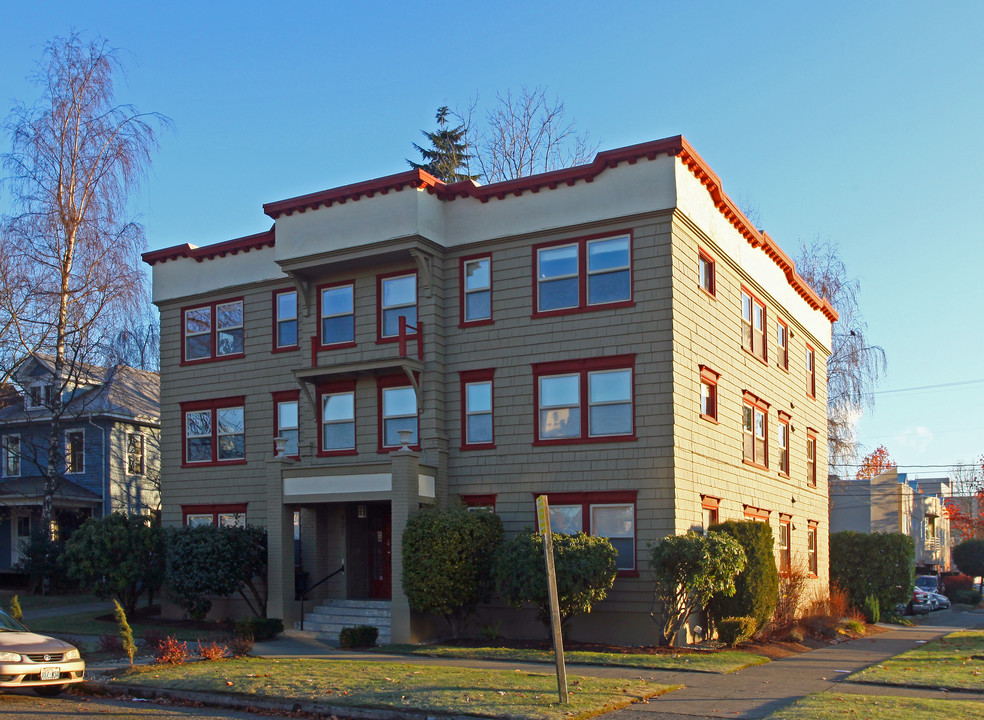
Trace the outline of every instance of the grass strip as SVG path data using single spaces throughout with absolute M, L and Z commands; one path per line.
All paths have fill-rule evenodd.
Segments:
M 216 692 L 284 700 L 293 703 L 317 702 L 340 707 L 352 707 L 529 720 L 564 720 L 593 717 L 672 690 L 679 686 L 656 685 L 637 679 L 606 679 L 569 676 L 570 704 L 559 704 L 555 673 L 532 673 L 516 670 L 494 670 L 341 660 L 240 658 L 216 662 L 197 662 L 179 666 L 145 666 L 113 678 L 112 683 L 178 691 Z
M 984 691 L 984 631 L 958 631 L 892 658 L 880 664 L 855 673 L 848 678 L 849 682 L 979 691 Z
M 29 614 L 33 611 L 99 602 L 99 598 L 93 595 L 48 595 L 44 596 L 27 594 L 11 590 L 0 590 L 0 604 L 4 610 L 8 610 L 11 597 L 17 595 L 22 609 L 25 614 Z
M 106 614 L 104 610 L 99 612 L 46 617 L 32 620 L 25 618 L 25 623 L 32 632 L 53 635 L 91 635 L 118 634 L 118 627 L 115 622 L 95 619 Z M 203 639 L 210 640 L 222 634 L 208 631 L 178 627 L 174 628 L 165 625 L 145 624 L 138 621 L 130 622 L 135 637 L 142 637 L 147 630 L 155 630 L 183 641 Z
M 565 651 L 565 659 L 568 664 L 627 667 L 656 670 L 700 672 L 722 674 L 769 662 L 768 658 L 753 653 L 723 650 L 718 652 L 686 652 L 669 654 L 611 653 L 580 651 Z M 379 652 L 418 656 L 554 664 L 554 651 L 548 650 L 485 647 L 477 648 L 453 646 L 396 644 L 372 649 Z
M 815 720 L 819 718 L 826 720 L 857 720 L 861 718 L 868 720 L 929 720 L 980 720 L 984 711 L 984 704 L 970 701 L 896 697 L 890 696 L 861 696 L 849 694 L 822 693 L 806 697 L 768 716 L 764 720 Z

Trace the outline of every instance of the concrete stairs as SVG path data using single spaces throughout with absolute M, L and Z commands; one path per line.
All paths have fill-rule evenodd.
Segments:
M 378 644 L 387 644 L 391 642 L 391 602 L 374 600 L 327 600 L 305 613 L 303 623 L 295 623 L 294 634 L 318 638 L 337 644 L 340 631 L 344 628 L 360 625 L 369 625 L 379 628 Z

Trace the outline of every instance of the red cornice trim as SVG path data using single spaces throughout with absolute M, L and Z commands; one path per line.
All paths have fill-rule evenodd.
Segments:
M 266 247 L 273 247 L 275 243 L 275 233 L 273 227 L 270 230 L 260 233 L 215 244 L 200 248 L 189 244 L 185 244 L 159 250 L 143 253 L 142 257 L 143 261 L 152 266 L 156 264 L 178 259 L 194 259 L 199 262 L 206 259 L 212 259 L 236 254 Z

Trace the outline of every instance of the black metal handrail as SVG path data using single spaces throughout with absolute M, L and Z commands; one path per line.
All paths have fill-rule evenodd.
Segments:
M 306 595 L 312 590 L 340 573 L 344 573 L 345 569 L 344 561 L 343 564 L 336 570 L 312 585 L 311 585 L 296 594 L 301 603 L 301 611 L 300 630 L 304 630 L 304 604 L 306 599 Z

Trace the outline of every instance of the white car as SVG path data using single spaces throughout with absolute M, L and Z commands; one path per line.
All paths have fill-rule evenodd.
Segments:
M 948 597 L 941 593 L 927 592 L 927 594 L 937 603 L 933 609 L 950 609 L 950 601 Z
M 27 628 L 0 609 L 0 688 L 15 688 L 30 687 L 40 696 L 53 697 L 65 690 L 69 684 L 84 682 L 85 665 L 77 648 L 64 641 L 30 632 Z

